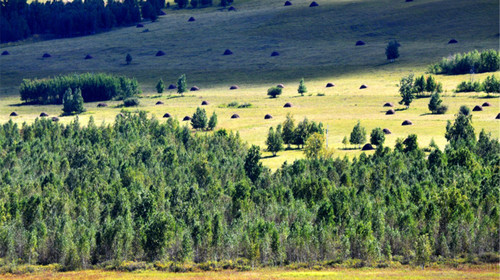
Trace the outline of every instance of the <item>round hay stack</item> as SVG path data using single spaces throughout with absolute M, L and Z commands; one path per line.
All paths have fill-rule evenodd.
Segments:
M 54 116 L 53 118 L 52 116 L 51 120 L 54 122 L 58 122 L 59 120 L 59 118 Z
M 272 115 L 268 114 L 266 114 L 264 118 L 265 119 L 272 119 L 273 118 Z
M 226 49 L 223 54 L 224 55 L 232 55 L 233 53 L 231 50 L 227 49 Z
M 109 106 L 105 103 L 101 103 L 97 104 L 97 107 L 105 107 Z
M 359 89 L 365 89 L 368 87 L 364 84 L 362 85 L 361 85 Z
M 157 104 L 155 105 L 161 105 L 165 104 L 161 101 L 159 101 L 155 103 Z
M 387 135 L 392 133 L 389 129 L 385 128 L 383 130 L 384 134 L 386 134 Z
M 473 108 L 472 112 L 473 111 L 483 111 L 483 108 L 481 106 L 477 105 Z
M 204 100 L 204 102 L 203 100 L 201 104 L 202 106 L 209 105 L 209 102 Z
M 228 10 L 229 11 L 236 11 L 236 7 L 235 9 L 232 5 Z
M 168 113 L 165 113 L 163 116 L 163 118 L 169 118 L 172 116 Z
M 498 113 L 495 119 L 500 119 L 500 113 Z
M 278 84 L 277 87 L 280 88 L 284 88 L 286 87 L 282 84 Z
M 192 86 L 194 87 L 191 87 L 190 91 L 196 91 L 201 90 L 196 86 Z
M 413 0 L 407 0 L 404 2 L 413 2 Z
M 231 119 L 236 119 L 241 117 L 237 114 L 233 114 L 231 117 Z
M 2 56 L 9 55 L 11 54 L 6 50 L 1 53 Z
M 140 23 L 136 25 L 136 28 L 143 28 L 144 26 L 144 25 Z
M 364 145 L 361 150 L 364 151 L 371 150 L 375 150 L 373 146 L 369 143 L 368 143 Z
M 43 112 L 40 114 L 40 117 L 48 117 L 49 115 L 47 113 Z
M 279 56 L 280 55 L 279 52 L 275 51 L 274 50 L 271 54 L 271 57 Z
M 452 40 L 449 40 L 448 44 L 455 44 L 459 42 L 455 39 L 450 39 Z
M 231 87 L 228 89 L 233 90 L 239 89 L 239 86 L 235 85 L 231 85 L 233 86 L 229 86 Z
M 11 116 L 18 116 L 17 112 L 13 111 L 15 112 L 11 112 L 10 115 Z
M 44 53 L 42 56 L 42 58 L 49 58 L 52 56 L 48 53 Z
M 383 107 L 394 107 L 393 103 L 389 102 L 388 102 L 384 104 Z
M 405 120 L 404 122 L 403 120 L 402 126 L 410 125 L 414 125 L 413 124 L 410 120 Z
M 484 102 L 482 105 L 482 107 L 489 107 L 492 105 L 488 102 Z
M 161 10 L 159 14 L 161 16 L 163 16 L 167 14 L 165 12 Z
M 192 22 L 196 21 L 194 17 L 190 17 L 188 20 L 188 22 Z
M 388 110 L 385 114 L 387 115 L 391 115 L 395 114 L 395 111 L 392 109 Z
M 288 103 L 285 103 L 283 107 L 285 108 L 289 108 L 294 106 L 292 104 L 287 102 Z
M 190 116 L 185 116 L 183 119 L 183 121 L 188 121 L 192 119 Z
M 169 90 L 176 89 L 177 89 L 177 86 L 173 84 L 170 84 L 168 87 Z
M 309 5 L 309 7 L 316 7 L 320 5 L 316 2 L 314 1 L 310 3 L 312 4 Z
M 159 50 L 156 54 L 155 56 L 164 56 L 165 54 L 166 53 L 161 50 Z
M 89 54 L 87 54 L 84 59 L 86 60 L 91 59 L 93 59 L 93 57 Z
M 326 88 L 334 87 L 335 85 L 332 83 L 330 82 L 326 84 Z
M 286 1 L 284 4 L 284 6 L 290 6 L 293 4 L 289 1 Z
M 355 45 L 356 46 L 362 46 L 366 44 L 364 41 L 358 40 Z

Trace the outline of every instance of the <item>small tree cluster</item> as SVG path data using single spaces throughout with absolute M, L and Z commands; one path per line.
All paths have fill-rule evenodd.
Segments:
M 270 96 L 272 97 L 270 98 L 276 98 L 277 96 L 282 94 L 282 88 L 278 87 L 272 87 L 268 89 L 267 95 Z
M 80 88 L 76 88 L 74 91 L 70 88 L 68 88 L 65 92 L 63 96 L 63 109 L 64 114 L 68 115 L 73 114 L 78 114 L 84 112 L 85 110 L 84 105 L 83 107 L 84 101 L 81 92 Z
M 398 103 L 409 107 L 416 95 L 423 96 L 423 92 L 427 92 L 431 94 L 436 93 L 441 93 L 443 90 L 442 84 L 435 81 L 434 77 L 431 75 L 426 78 L 423 75 L 415 79 L 413 72 L 407 76 L 401 78 L 399 85 L 399 90 L 402 100 Z
M 459 84 L 456 89 L 455 92 L 479 92 L 483 91 L 487 93 L 488 95 L 491 93 L 500 93 L 500 82 L 496 77 L 495 75 L 490 75 L 492 76 L 487 76 L 485 80 L 481 83 L 480 81 L 464 81 Z
M 448 75 L 467 74 L 474 72 L 476 73 L 493 72 L 500 70 L 500 52 L 497 50 L 490 49 L 492 50 L 486 50 L 479 52 L 475 50 L 471 52 L 461 54 L 459 53 L 447 58 L 443 58 L 441 62 L 434 64 L 429 67 L 429 72 L 436 74 L 450 74 Z
M 440 93 L 443 91 L 442 87 L 442 83 L 437 83 L 435 79 L 432 75 L 429 75 L 426 79 L 423 74 L 422 76 L 415 78 L 414 85 L 414 90 L 419 98 L 420 97 L 421 97 L 430 95 L 434 93 Z M 426 92 L 428 95 L 423 94 Z

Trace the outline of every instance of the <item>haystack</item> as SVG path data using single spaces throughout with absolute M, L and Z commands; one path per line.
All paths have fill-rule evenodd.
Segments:
M 157 104 L 155 105 L 161 105 L 165 104 L 161 101 L 159 101 L 155 103 Z
M 356 42 L 355 46 L 361 46 L 365 45 L 365 42 L 360 40 Z
M 294 106 L 290 103 L 285 103 L 283 107 L 286 108 L 292 107 Z
M 196 86 L 192 86 L 194 87 L 191 87 L 190 91 L 196 91 L 201 90 Z
M 329 83 L 326 84 L 326 88 L 332 87 L 336 86 L 334 84 L 329 82 Z
M 364 145 L 361 150 L 364 151 L 371 150 L 375 150 L 373 146 L 369 143 L 368 143 Z
M 105 103 L 101 103 L 97 104 L 97 107 L 105 107 L 109 106 Z
M 368 87 L 364 84 L 362 85 L 361 85 L 359 89 L 365 89 Z
M 231 6 L 228 10 L 229 11 L 236 11 L 236 8 L 235 8 Z
M 481 106 L 477 105 L 473 108 L 472 112 L 473 111 L 483 111 L 483 108 Z
M 388 102 L 384 104 L 383 107 L 394 107 L 393 103 L 389 102 Z
M 280 55 L 279 52 L 275 51 L 274 50 L 271 54 L 271 57 L 278 56 Z
M 45 58 L 49 58 L 52 56 L 48 53 L 44 53 L 42 57 Z
M 498 114 L 497 115 L 495 119 L 500 119 L 500 113 Z
M 156 56 L 164 56 L 165 54 L 166 53 L 160 50 L 156 53 L 155 57 Z
M 413 0 L 407 0 L 404 2 L 413 2 Z
M 482 107 L 489 107 L 492 105 L 488 102 L 486 102 L 482 104 Z
M 136 28 L 140 28 L 144 27 L 144 25 L 139 23 L 139 24 L 136 25 Z
M 168 113 L 165 113 L 163 116 L 163 118 L 169 118 L 172 116 Z
M 384 134 L 386 134 L 387 135 L 392 133 L 389 129 L 385 128 L 383 130 Z
M 3 51 L 1 54 L 2 56 L 6 55 L 10 55 L 11 54 L 7 51 Z
M 195 18 L 194 17 L 190 17 L 188 20 L 188 22 L 194 22 L 195 20 Z
M 449 40 L 448 44 L 455 44 L 459 42 L 455 39 L 450 39 L 452 40 Z
M 187 121 L 191 120 L 191 117 L 189 116 L 185 116 L 183 119 L 183 121 Z
M 202 101 L 201 105 L 203 106 L 208 105 L 209 105 L 209 102 L 207 101 Z
M 231 119 L 234 119 L 239 118 L 241 117 L 237 114 L 233 114 L 231 117 Z
M 223 54 L 224 55 L 232 55 L 233 53 L 231 50 L 227 49 L 226 49 Z
M 284 4 L 284 6 L 290 6 L 293 4 L 289 1 L 286 1 Z
M 59 121 L 59 118 L 54 116 L 54 117 L 51 118 L 52 121 L 57 122 Z
M 40 117 L 45 117 L 49 116 L 47 113 L 43 112 L 40 114 Z
M 314 1 L 310 3 L 312 4 L 309 5 L 309 7 L 315 7 L 319 6 L 317 2 Z
M 387 115 L 391 115 L 395 114 L 395 111 L 392 109 L 391 109 L 387 111 L 386 114 Z
M 17 112 L 12 112 L 11 111 L 10 116 L 18 116 Z
M 168 87 L 169 90 L 176 89 L 177 89 L 177 86 L 173 84 L 170 84 Z
M 233 86 L 229 86 L 231 87 L 228 89 L 233 90 L 239 89 L 239 86 L 235 85 L 231 85 Z
M 410 120 L 406 120 L 401 124 L 404 126 L 409 125 L 413 125 L 413 124 Z
M 278 84 L 277 87 L 280 88 L 284 88 L 286 87 L 282 84 Z
M 265 119 L 272 119 L 273 118 L 272 115 L 268 114 L 266 114 L 264 118 Z

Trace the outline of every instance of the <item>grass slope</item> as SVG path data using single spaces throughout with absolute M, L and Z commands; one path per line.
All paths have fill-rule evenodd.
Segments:
M 0 57 L 0 123 L 8 121 L 10 111 L 17 111 L 21 116 L 13 119 L 18 122 L 32 122 L 43 110 L 54 116 L 61 114 L 61 106 L 19 106 L 18 85 L 23 78 L 44 77 L 71 72 L 105 72 L 123 74 L 137 78 L 145 92 L 138 109 L 146 110 L 159 118 L 167 111 L 180 120 L 184 115 L 191 115 L 204 99 L 210 101 L 207 112 L 216 111 L 219 116 L 219 127 L 238 130 L 245 141 L 263 146 L 269 126 L 283 122 L 287 112 L 293 113 L 297 121 L 305 117 L 322 122 L 330 128 L 328 139 L 330 146 L 337 148 L 337 155 L 357 155 L 360 151 L 342 151 L 341 139 L 348 134 L 359 119 L 369 132 L 376 126 L 389 128 L 394 134 L 387 136 L 387 144 L 393 145 L 397 138 L 417 132 L 420 145 L 427 145 L 432 138 L 443 147 L 446 142 L 443 136 L 447 120 L 452 120 L 460 105 L 472 106 L 488 101 L 494 105 L 481 112 L 475 112 L 473 119 L 477 133 L 483 128 L 497 136 L 500 132 L 498 122 L 494 119 L 499 110 L 499 99 L 481 100 L 482 94 L 455 94 L 451 92 L 460 81 L 470 79 L 469 75 L 436 77 L 444 84 L 444 103 L 451 107 L 447 115 L 429 115 L 427 108 L 428 99 L 415 100 L 410 109 L 389 117 L 384 114 L 383 103 L 399 101 L 397 84 L 401 76 L 411 73 L 422 74 L 427 65 L 453 53 L 477 49 L 498 48 L 499 32 L 499 3 L 495 0 L 419 0 L 412 2 L 385 0 L 360 1 L 328 0 L 318 1 L 320 7 L 308 8 L 309 1 L 301 0 L 293 1 L 293 6 L 283 7 L 283 1 L 248 0 L 235 3 L 238 12 L 228 12 L 217 7 L 195 10 L 170 10 L 158 22 L 144 24 L 149 32 L 133 27 L 119 29 L 109 32 L 85 37 L 6 45 L 0 46 L 0 51 L 8 50 L 12 55 Z M 198 85 L 202 90 L 183 98 L 155 97 L 154 86 L 161 77 L 167 84 L 174 83 L 181 73 L 186 73 L 189 86 Z M 88 103 L 88 112 L 79 117 L 85 121 L 92 115 L 99 122 L 110 122 L 121 109 L 113 106 L 101 109 L 93 103 Z M 267 165 L 274 168 L 303 155 L 301 151 L 280 152 L 278 157 L 264 159 Z M 401 44 L 400 57 L 395 63 L 388 63 L 385 57 L 385 46 L 390 39 L 397 39 Z M 279 99 L 267 99 L 266 88 L 284 82 L 287 88 Z M 232 101 L 253 103 L 254 107 L 247 109 L 218 108 Z M 299 97 L 296 91 L 300 77 L 304 77 L 311 96 Z M 411 119 L 415 125 L 406 128 L 400 125 L 404 119 Z M 133 57 L 132 65 L 125 65 L 125 56 L 129 52 Z M 354 47 L 356 40 L 365 40 L 366 46 Z M 233 91 L 228 89 L 231 84 L 238 84 L 242 89 Z M 166 52 L 166 56 L 154 57 L 158 49 Z M 53 58 L 41 59 L 43 52 L 50 52 Z M 294 103 L 294 108 L 281 108 L 285 102 Z M 238 113 L 242 118 L 234 120 L 229 119 L 232 113 Z M 235 54 L 227 56 L 222 55 L 225 49 L 230 49 Z M 263 120 L 266 112 L 274 116 L 273 120 Z M 450 38 L 458 39 L 458 44 L 447 45 Z M 335 82 L 335 88 L 325 88 L 326 82 Z M 186 22 L 191 14 L 196 18 L 196 22 Z M 95 59 L 83 60 L 85 54 L 91 54 Z M 270 57 L 272 51 L 280 51 L 280 56 Z M 487 74 L 475 75 L 474 79 L 484 79 Z M 367 84 L 369 89 L 359 90 L 360 84 Z M 154 105 L 159 99 L 166 103 L 161 106 Z M 73 117 L 64 117 L 61 122 L 69 122 Z M 326 96 L 315 96 L 322 92 Z

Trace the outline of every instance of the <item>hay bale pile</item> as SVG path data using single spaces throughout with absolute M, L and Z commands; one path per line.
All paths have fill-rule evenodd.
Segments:
M 231 87 L 228 89 L 233 90 L 239 89 L 239 86 L 235 85 L 231 85 L 233 86 L 229 86 Z
M 386 134 L 387 135 L 392 133 L 389 129 L 385 128 L 383 130 L 384 134 Z
M 165 113 L 163 116 L 163 118 L 169 118 L 172 116 L 168 113 Z
M 482 107 L 489 107 L 492 105 L 488 102 L 486 102 L 482 104 Z
M 273 118 L 272 115 L 268 114 L 266 114 L 264 118 L 265 119 L 272 119 Z
M 49 115 L 47 113 L 43 112 L 40 114 L 40 117 L 48 117 Z
M 393 103 L 389 102 L 388 102 L 384 104 L 383 107 L 394 107 Z
M 448 44 L 455 44 L 459 42 L 455 39 L 450 39 L 452 40 L 449 40 Z
M 156 54 L 155 56 L 164 56 L 165 54 L 166 53 L 161 50 L 159 50 Z
M 330 82 L 326 84 L 326 88 L 334 87 L 335 85 L 332 83 Z
M 190 17 L 188 20 L 188 22 L 192 22 L 196 21 L 194 17 Z
M 314 1 L 310 3 L 312 4 L 309 5 L 309 7 L 316 7 L 320 5 L 316 2 Z
M 364 145 L 361 150 L 364 151 L 371 150 L 375 150 L 373 146 L 369 143 L 368 143 Z
M 97 107 L 105 107 L 109 106 L 105 103 L 101 103 L 97 104 Z
M 237 114 L 233 114 L 231 117 L 231 119 L 236 119 L 241 117 Z
M 364 84 L 362 85 L 361 85 L 359 89 L 365 89 L 368 87 Z
M 364 41 L 358 40 L 355 44 L 355 46 L 362 46 L 366 44 Z
M 93 59 L 93 57 L 89 54 L 87 54 L 84 59 L 86 60 L 91 59 Z
M 6 50 L 1 53 L 2 56 L 9 55 L 11 54 Z
M 155 103 L 157 104 L 155 105 L 161 105 L 165 104 L 161 101 L 159 101 Z
M 195 86 L 194 86 L 192 87 L 191 87 L 190 91 L 199 91 L 200 90 L 199 87 Z
M 168 87 L 169 90 L 176 89 L 177 89 L 177 86 L 173 84 L 170 84 Z
M 233 53 L 231 50 L 227 49 L 226 49 L 223 54 L 224 55 L 232 55 Z
M 288 103 L 285 103 L 283 107 L 285 108 L 289 108 L 294 106 L 292 104 L 287 102 Z
M 44 53 L 42 56 L 42 58 L 48 58 L 53 57 L 48 53 Z
M 202 101 L 201 105 L 203 106 L 208 105 L 209 105 L 209 102 L 207 101 Z
M 483 108 L 481 106 L 477 105 L 473 108 L 472 112 L 473 111 L 483 111 Z
M 183 119 L 183 121 L 188 121 L 192 119 L 190 116 L 185 116 Z
M 402 124 L 402 126 L 413 125 L 413 123 L 409 120 L 405 120 Z
M 391 115 L 395 114 L 395 111 L 392 109 L 388 110 L 385 114 L 387 115 Z
M 290 6 L 293 4 L 289 1 L 286 1 L 284 4 L 284 6 Z
M 15 112 L 11 112 L 10 115 L 11 117 L 18 116 L 17 112 L 13 111 Z
M 271 57 L 278 56 L 280 55 L 279 52 L 275 51 L 274 50 L 271 54 Z

